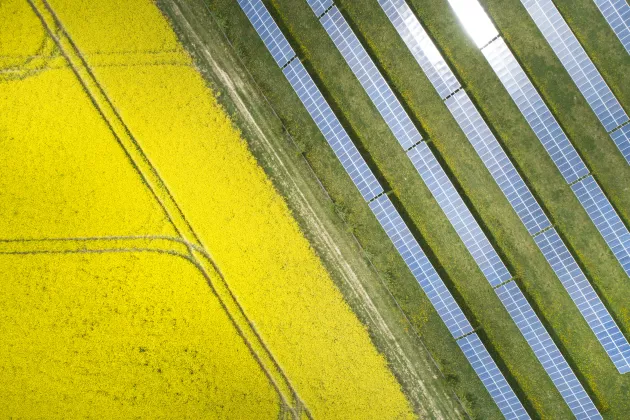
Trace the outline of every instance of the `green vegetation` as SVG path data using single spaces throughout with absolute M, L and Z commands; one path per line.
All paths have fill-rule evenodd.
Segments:
M 392 191 L 391 195 L 441 275 L 469 316 L 531 414 L 551 418 L 569 418 L 570 412 L 456 234 L 305 1 L 268 0 L 268 6 L 375 171 Z M 630 377 L 619 375 L 552 271 L 437 94 L 407 50 L 375 0 L 337 0 L 341 8 L 425 134 L 496 247 L 600 409 L 608 418 L 620 417 L 630 409 Z M 217 0 L 208 4 L 231 43 L 334 201 L 337 213 L 347 222 L 404 312 L 472 417 L 495 418 L 499 412 L 370 212 L 235 1 Z M 629 280 L 479 51 L 462 30 L 445 0 L 414 1 L 412 6 L 480 108 L 507 151 L 626 333 L 630 330 L 630 310 L 626 307 Z M 630 170 L 518 0 L 483 2 L 495 22 L 626 222 L 630 219 Z M 622 103 L 630 105 L 630 86 L 624 83 L 623 67 L 627 69 L 630 59 L 590 0 L 558 0 L 558 4 Z

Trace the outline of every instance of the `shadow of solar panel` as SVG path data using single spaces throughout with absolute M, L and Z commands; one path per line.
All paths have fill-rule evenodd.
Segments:
M 452 225 L 479 267 L 491 285 L 495 286 L 511 278 L 510 274 L 497 253 L 485 235 L 442 168 L 432 153 L 427 144 L 423 142 L 408 152 L 408 156 Z
M 625 0 L 593 0 L 598 7 L 612 29 L 628 53 L 630 54 L 630 4 Z
M 323 96 L 302 64 L 299 60 L 294 60 L 284 68 L 283 72 L 314 121 L 335 153 L 337 157 L 359 190 L 364 199 L 368 201 L 382 193 L 383 189 L 349 137 Z
M 412 54 L 442 99 L 444 99 L 461 87 L 461 86 L 443 58 L 413 12 L 404 0 L 379 0 L 379 3 Z
M 530 126 L 541 142 L 567 182 L 573 182 L 589 173 L 581 158 L 547 107 L 518 62 L 502 39 L 497 39 L 483 49 L 482 52 L 518 107 Z
M 556 232 L 553 228 L 540 234 L 534 238 L 538 246 L 585 319 L 589 326 L 591 328 L 620 373 L 630 372 L 630 345 L 624 336 L 597 294 Z
M 465 91 L 461 90 L 449 98 L 445 102 L 455 119 L 505 195 L 530 234 L 533 235 L 550 226 L 550 222 L 509 159 L 469 98 Z
M 610 134 L 611 137 L 628 163 L 630 164 L 630 124 L 628 124 Z
M 457 342 L 459 346 L 495 402 L 506 419 L 528 419 L 530 418 L 519 400 L 503 375 L 500 371 L 476 333 L 460 338 Z
M 390 87 L 387 83 L 343 16 L 335 6 L 325 15 L 320 20 L 323 26 L 363 87 L 401 146 L 406 150 L 422 140 L 422 137 Z
M 595 180 L 592 176 L 588 177 L 575 184 L 571 187 L 573 191 L 617 259 L 626 273 L 630 276 L 630 233 L 613 207 Z
M 427 296 L 454 338 L 459 337 L 473 331 L 472 327 L 459 306 L 429 261 L 417 242 L 393 205 L 387 195 L 383 195 L 368 204 L 370 208 Z
M 287 64 L 296 55 L 288 41 L 284 36 L 264 5 L 261 0 L 238 0 L 239 4 L 245 13 L 280 68 Z
M 604 80 L 551 0 L 521 0 L 537 26 L 575 83 L 606 130 L 610 131 L 627 121 L 628 117 Z
M 308 3 L 317 17 L 320 17 L 327 10 L 334 5 L 332 0 L 307 0 Z
M 573 413 L 578 418 L 593 419 L 601 417 L 597 409 L 547 331 L 515 282 L 510 282 L 496 289 L 497 294 L 503 304 L 534 352 L 536 356 Z

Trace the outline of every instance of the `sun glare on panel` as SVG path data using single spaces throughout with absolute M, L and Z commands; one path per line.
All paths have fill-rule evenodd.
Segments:
M 498 32 L 481 6 L 476 0 L 448 0 L 451 6 L 462 24 L 477 46 L 481 48 L 498 35 Z

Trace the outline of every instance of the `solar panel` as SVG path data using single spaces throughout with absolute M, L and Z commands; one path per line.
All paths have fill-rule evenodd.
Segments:
M 390 87 L 385 80 L 339 10 L 334 6 L 329 12 L 320 19 L 323 26 L 354 73 L 402 147 L 406 150 L 422 140 L 422 137 Z
M 326 10 L 333 6 L 333 1 L 331 0 L 307 0 L 308 3 L 311 7 L 317 17 L 319 17 L 324 14 Z
M 302 64 L 299 60 L 294 60 L 282 70 L 293 88 L 347 172 L 359 190 L 364 199 L 368 201 L 382 193 L 383 189 L 349 137 L 323 96 Z
M 532 349 L 535 355 L 540 362 L 576 418 L 602 418 L 597 409 L 547 331 L 516 283 L 510 282 L 496 289 L 498 296 Z
M 448 0 L 455 13 L 466 30 L 477 46 L 480 48 L 487 44 L 500 35 L 494 26 L 485 11 L 479 2 L 468 0 Z
M 625 0 L 594 0 L 594 1 L 628 53 L 630 53 L 630 4 Z
M 285 37 L 282 33 L 264 5 L 261 0 L 238 0 L 239 4 L 243 10 L 279 66 L 282 67 L 288 63 L 296 54 Z
M 459 346 L 495 402 L 506 419 L 529 419 L 528 415 L 521 403 L 483 344 L 475 332 L 457 341 Z
M 554 227 L 538 235 L 534 238 L 538 246 L 574 302 L 602 345 L 620 373 L 630 372 L 630 345 L 620 330 L 597 294 L 558 235 Z
M 488 169 L 531 235 L 533 235 L 550 226 L 550 222 L 509 159 L 469 98 L 465 91 L 461 90 L 444 101 L 446 105 Z
M 609 134 L 628 163 L 630 163 L 630 124 L 626 124 L 626 125 L 615 131 Z
M 427 145 L 423 142 L 408 152 L 409 158 L 453 226 L 477 264 L 491 285 L 495 286 L 510 279 L 511 275 L 505 266 L 466 205 Z
M 584 176 L 588 175 L 589 171 L 546 105 L 528 77 L 503 40 L 497 39 L 483 49 L 482 52 L 533 130 L 547 151 L 567 182 L 571 183 Z
M 383 195 L 368 204 L 370 208 L 416 279 L 426 294 L 454 338 L 458 338 L 474 330 L 471 325 L 438 274 L 435 270 L 395 208 L 387 195 Z
M 604 80 L 551 0 L 520 0 L 523 4 L 577 86 L 605 128 L 608 132 L 628 121 L 628 117 Z
M 595 180 L 592 176 L 588 177 L 573 185 L 572 189 L 612 251 L 626 273 L 630 276 L 630 233 L 613 207 Z
M 461 87 L 460 84 L 442 56 L 410 8 L 404 0 L 379 0 L 379 3 L 412 54 L 442 99 L 444 99 Z

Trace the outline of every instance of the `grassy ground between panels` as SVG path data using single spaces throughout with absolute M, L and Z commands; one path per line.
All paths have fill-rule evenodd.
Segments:
M 366 45 L 428 136 L 501 252 L 581 379 L 585 382 L 600 409 L 613 418 L 627 409 L 623 396 L 629 381 L 618 375 L 568 296 L 449 114 L 374 0 L 360 2 L 340 1 L 345 15 L 360 32 Z M 364 151 L 368 152 L 372 164 L 387 181 L 406 217 L 434 254 L 432 259 L 469 313 L 482 328 L 494 353 L 500 356 L 518 392 L 525 396 L 530 410 L 541 416 L 565 417 L 568 410 L 436 204 L 306 4 L 279 0 L 268 2 L 319 83 Z M 241 57 L 293 135 L 335 202 L 337 210 L 353 229 L 404 310 L 419 331 L 473 415 L 482 417 L 494 414 L 492 404 L 454 345 L 446 338 L 446 331 L 400 260 L 393 256 L 391 247 L 347 179 L 244 16 L 232 2 L 213 2 L 211 6 Z M 463 33 L 445 1 L 415 2 L 411 4 L 480 106 L 528 182 L 539 197 L 624 329 L 630 325 L 623 303 L 627 290 L 627 278 L 535 137 L 477 49 Z M 613 201 L 627 221 L 629 170 L 548 47 L 516 0 L 506 7 L 487 5 L 514 49 L 529 71 L 542 74 L 534 80 Z M 616 93 L 624 90 L 619 73 L 612 70 L 604 73 Z M 543 83 L 550 71 L 554 78 Z

